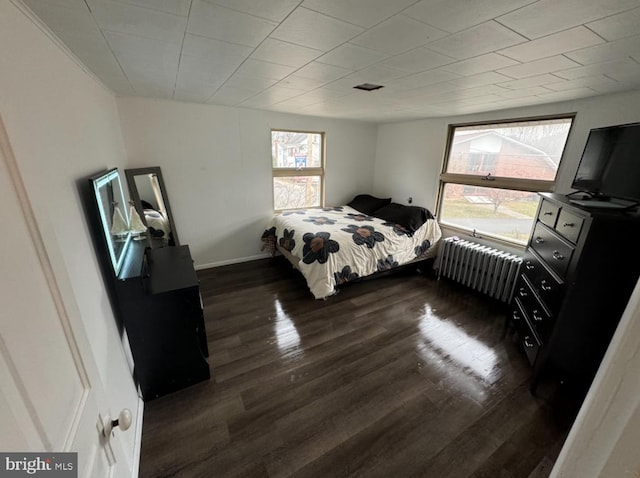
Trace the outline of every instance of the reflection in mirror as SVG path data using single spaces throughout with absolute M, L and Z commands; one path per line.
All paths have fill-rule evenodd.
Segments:
M 160 168 L 155 167 L 125 170 L 129 190 L 139 214 L 148 228 L 148 235 L 153 244 L 162 246 L 167 245 L 171 246 L 179 245 L 178 238 Z
M 116 274 L 118 274 L 123 263 L 127 247 L 131 239 L 131 234 L 129 228 L 129 220 L 125 197 L 118 170 L 114 169 L 103 174 L 90 178 L 95 195 L 101 221 L 112 265 Z

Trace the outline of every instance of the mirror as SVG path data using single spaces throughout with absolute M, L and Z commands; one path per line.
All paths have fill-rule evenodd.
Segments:
M 88 179 L 93 189 L 102 227 L 114 272 L 118 274 L 124 260 L 127 248 L 132 237 L 129 225 L 129 218 L 127 205 L 118 170 L 116 168 Z
M 137 211 L 148 230 L 148 236 L 152 246 L 175 246 L 179 245 L 178 237 L 161 171 L 159 167 L 150 167 L 125 170 L 129 191 Z

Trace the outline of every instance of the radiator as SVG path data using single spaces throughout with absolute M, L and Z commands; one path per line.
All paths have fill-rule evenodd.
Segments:
M 511 301 L 522 260 L 522 257 L 479 244 L 453 237 L 441 241 L 437 259 L 438 278 L 443 277 L 451 279 L 491 297 L 507 303 Z

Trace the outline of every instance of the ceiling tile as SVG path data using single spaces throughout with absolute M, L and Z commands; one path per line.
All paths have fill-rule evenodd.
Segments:
M 163 12 L 186 17 L 189 12 L 189 8 L 191 4 L 191 0 L 117 0 L 117 1 L 155 10 L 158 10 Z
M 277 23 L 206 2 L 202 0 L 194 0 L 187 28 L 187 32 L 233 43 L 254 47 L 260 44 L 273 30 L 277 25 Z
M 620 92 L 627 91 L 636 90 L 640 89 L 639 79 L 636 78 L 634 81 L 624 82 L 617 82 L 609 84 L 605 84 L 589 86 L 591 87 L 589 88 L 601 94 Z
M 98 0 L 86 0 L 98 24 L 103 31 L 129 34 L 159 40 L 163 42 L 182 43 L 184 35 L 187 19 L 181 16 L 173 15 L 158 11 L 112 1 Z
M 428 45 L 429 48 L 442 54 L 461 60 L 498 50 L 517 44 L 525 42 L 527 39 L 506 28 L 494 21 L 489 21 L 478 26 L 433 42 Z
M 197 80 L 201 82 L 219 86 L 223 84 L 235 71 L 237 67 L 235 64 L 226 64 L 218 62 L 203 62 L 202 58 L 194 57 L 182 54 L 180 60 L 178 78 L 183 80 L 190 79 Z
M 182 50 L 182 53 L 190 56 L 203 58 L 226 63 L 236 63 L 240 65 L 252 51 L 251 47 L 236 44 L 205 37 L 190 34 L 186 34 Z
M 447 35 L 443 31 L 425 24 L 403 15 L 398 15 L 370 29 L 353 39 L 351 43 L 383 52 L 389 54 L 397 54 L 402 53 Z
M 264 78 L 277 81 L 282 79 L 294 72 L 296 68 L 283 65 L 267 62 L 251 59 L 247 59 L 237 70 L 238 75 L 247 77 Z
M 551 90 L 541 86 L 532 86 L 534 87 L 529 87 L 514 89 L 505 89 L 505 91 L 498 94 L 498 95 L 506 98 L 510 98 L 514 99 L 551 92 Z
M 422 0 L 402 13 L 411 17 L 434 26 L 451 33 L 457 32 L 479 24 L 528 4 L 532 3 L 536 0 L 484 0 L 462 1 L 440 0 Z
M 475 75 L 463 77 L 449 81 L 448 84 L 461 88 L 468 88 L 493 84 L 511 80 L 510 78 L 495 72 L 486 72 Z
M 602 87 L 612 85 L 619 85 L 619 82 L 616 81 L 602 75 L 597 75 L 595 76 L 586 77 L 573 80 L 566 80 L 556 83 L 552 83 L 545 85 L 545 88 L 556 91 L 561 91 L 585 87 Z
M 343 0 L 305 0 L 302 4 L 302 6 L 321 13 L 367 28 L 371 27 L 397 13 L 401 11 L 408 6 L 415 2 L 415 0 L 351 0 L 347 1 Z
M 290 75 L 277 83 L 278 86 L 301 90 L 306 92 L 312 90 L 321 86 L 327 82 L 318 79 L 306 78 L 295 75 Z
M 640 51 L 640 36 L 635 36 L 579 50 L 565 54 L 568 57 L 584 65 L 609 61 L 635 55 Z
M 637 0 L 541 0 L 537 2 L 514 11 L 498 18 L 499 22 L 530 39 L 534 39 L 560 31 L 604 17 L 618 13 L 638 6 Z
M 337 46 L 349 40 L 364 30 L 362 28 L 327 16 L 304 8 L 297 8 L 290 16 L 285 19 L 271 35 L 271 38 L 273 38 L 320 50 L 328 51 Z
M 388 82 L 406 75 L 406 72 L 400 70 L 394 69 L 380 65 L 374 65 L 353 73 L 337 81 L 347 84 L 350 84 L 352 87 L 362 83 L 367 83 L 378 84 L 383 86 Z
M 286 18 L 299 4 L 300 0 L 213 0 L 209 0 L 210 3 L 214 3 L 223 6 L 242 12 L 267 19 L 276 22 L 280 22 Z
M 309 106 L 318 103 L 323 100 L 317 97 L 306 95 L 301 95 L 282 101 L 277 104 L 283 106 L 288 106 L 297 108 Z
M 269 106 L 290 98 L 301 95 L 300 90 L 287 88 L 278 86 L 274 86 L 245 101 L 241 105 L 243 106 L 259 108 Z
M 594 91 L 588 88 L 578 88 L 564 91 L 548 93 L 544 93 L 536 96 L 540 98 L 550 101 L 562 101 L 592 96 L 594 95 Z
M 433 84 L 455 79 L 460 78 L 460 75 L 439 69 L 435 69 L 404 77 L 399 82 L 411 88 L 417 88 L 427 86 Z
M 470 59 L 461 61 L 444 66 L 441 69 L 455 73 L 460 75 L 467 76 L 489 71 L 491 71 L 510 66 L 518 65 L 518 62 L 495 53 L 489 53 Z
M 623 59 L 589 65 L 560 71 L 555 74 L 558 76 L 570 80 L 606 74 L 616 74 L 620 75 L 636 71 L 639 65 L 634 61 L 630 59 Z
M 194 77 L 187 73 L 183 73 L 182 69 L 178 76 L 173 96 L 174 99 L 182 101 L 204 102 L 208 100 L 216 91 L 220 87 L 221 83 L 213 83 L 206 81 L 199 77 Z
M 361 47 L 350 43 L 345 43 L 320 57 L 315 61 L 354 70 L 358 70 L 378 62 L 388 56 L 387 54 L 366 48 Z
M 295 75 L 300 77 L 316 79 L 325 82 L 332 81 L 352 73 L 354 71 L 344 68 L 317 62 L 312 62 L 296 71 Z
M 579 64 L 561 55 L 551 57 L 497 70 L 502 74 L 518 79 L 544 74 L 576 67 L 580 66 Z
M 120 62 L 127 59 L 130 63 L 137 62 L 144 64 L 153 64 L 168 71 L 174 70 L 174 77 L 178 66 L 180 51 L 180 44 L 162 42 L 153 39 L 120 33 L 115 33 L 112 32 L 104 34 L 112 50 Z
M 584 48 L 604 43 L 603 39 L 582 25 L 574 28 L 501 50 L 501 54 L 519 61 L 524 62 L 535 60 Z
M 435 68 L 455 62 L 456 60 L 447 56 L 435 52 L 425 47 L 420 47 L 402 54 L 394 56 L 383 61 L 380 64 L 412 73 L 416 73 Z
M 640 21 L 640 8 L 635 9 L 592 22 L 586 25 L 589 28 L 605 39 L 609 41 L 617 40 L 625 37 L 637 35 L 639 31 Z
M 551 74 L 543 74 L 522 79 L 503 82 L 498 85 L 502 87 L 516 90 L 524 88 L 528 88 L 542 86 L 552 83 L 558 83 L 558 77 Z
M 219 89 L 218 89 L 214 95 L 208 102 L 212 103 L 228 105 L 236 105 L 256 94 L 255 90 L 224 85 Z
M 230 86 L 234 87 L 248 90 L 252 90 L 257 93 L 266 89 L 275 84 L 278 80 L 272 79 L 251 77 L 247 77 L 235 74 L 225 82 L 225 86 Z
M 323 51 L 314 49 L 275 39 L 267 38 L 261 43 L 259 47 L 255 49 L 251 56 L 252 59 L 267 61 L 293 67 L 298 67 L 303 66 L 324 53 Z

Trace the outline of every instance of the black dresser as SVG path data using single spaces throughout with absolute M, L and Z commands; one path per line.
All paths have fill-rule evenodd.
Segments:
M 640 218 L 637 213 L 606 209 L 590 209 L 572 204 L 569 197 L 543 192 L 534 228 L 516 286 L 510 314 L 510 318 L 518 333 L 518 338 L 533 368 L 531 388 L 534 393 L 541 380 L 549 379 L 562 381 L 582 400 L 589 387 L 640 275 L 640 254 L 637 243 L 640 238 Z
M 134 241 L 130 246 L 123 268 L 114 283 L 116 303 L 129 340 L 134 362 L 134 372 L 144 399 L 149 400 L 210 378 L 210 373 L 207 361 L 208 352 L 202 304 L 197 278 L 188 246 L 165 247 L 152 249 L 146 246 L 146 242 L 138 243 Z

